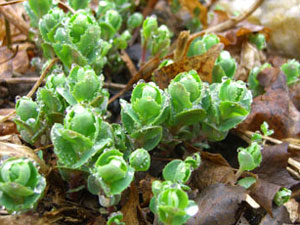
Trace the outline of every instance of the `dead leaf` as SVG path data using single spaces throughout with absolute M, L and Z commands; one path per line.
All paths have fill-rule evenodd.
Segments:
M 276 207 L 273 211 L 273 217 L 272 217 L 268 214 L 267 213 L 261 221 L 259 225 L 281 225 L 285 223 L 291 223 L 290 219 L 289 218 L 289 214 L 284 206 L 280 206 L 282 207 Z
M 139 204 L 138 193 L 135 186 L 134 181 L 131 185 L 130 189 L 130 193 L 129 198 L 125 205 L 123 206 L 121 210 L 123 214 L 123 222 L 127 223 L 125 224 L 135 225 L 139 225 L 139 222 L 137 216 L 137 208 Z
M 207 8 L 203 5 L 197 0 L 179 0 L 181 6 L 187 9 L 191 15 L 200 17 L 199 18 L 199 19 L 204 26 L 204 28 L 207 24 Z M 200 10 L 199 15 L 195 14 L 195 10 L 196 12 L 198 10 L 199 12 Z
M 266 146 L 262 151 L 262 162 L 260 166 L 252 172 L 258 175 L 260 179 L 262 179 L 267 182 L 278 185 L 284 187 L 290 188 L 294 185 L 300 182 L 296 180 L 291 176 L 290 176 L 286 168 L 288 165 L 288 160 L 292 155 L 292 153 L 288 152 L 288 143 L 278 144 L 280 145 Z
M 166 88 L 172 79 L 179 73 L 189 71 L 193 69 L 197 71 L 199 75 L 202 80 L 208 82 L 212 83 L 212 70 L 216 60 L 220 53 L 223 48 L 223 44 L 218 44 L 210 49 L 204 54 L 197 56 L 186 58 L 182 60 L 173 63 L 168 66 L 163 67 L 155 73 L 155 77 L 154 78 L 159 87 L 162 89 Z
M 229 165 L 223 157 L 219 154 L 215 154 L 204 152 L 202 152 L 201 155 L 202 161 L 200 167 L 196 170 L 193 173 L 191 181 L 191 185 L 195 188 L 202 190 L 211 185 L 219 183 L 228 184 L 233 184 L 236 182 L 236 178 L 234 173 L 234 169 L 229 166 Z
M 273 199 L 276 193 L 281 187 L 281 186 L 267 182 L 262 179 L 260 179 L 258 178 L 255 184 L 251 186 L 250 190 L 250 194 L 253 199 L 260 205 L 272 216 L 272 209 Z
M 300 223 L 300 217 L 299 208 L 300 210 L 299 203 L 293 198 L 291 198 L 288 202 L 284 204 L 287 209 L 287 210 L 289 213 L 290 219 L 292 223 Z
M 246 191 L 243 187 L 235 186 L 225 185 L 220 183 L 209 186 L 201 192 L 195 201 L 199 208 L 198 213 L 187 222 L 187 225 L 226 225 L 233 224 L 237 221 L 236 214 L 240 206 L 240 203 L 246 199 Z
M 249 130 L 253 131 L 260 130 L 260 125 L 265 121 L 269 124 L 270 128 L 274 130 L 273 137 L 280 139 L 290 137 L 300 137 L 300 112 L 296 108 L 291 100 L 289 96 L 288 89 L 286 85 L 285 76 L 278 68 L 267 68 L 258 75 L 259 80 L 261 85 L 264 86 L 266 93 L 255 98 L 252 104 L 251 109 L 251 113 L 247 118 L 238 128 L 244 130 Z

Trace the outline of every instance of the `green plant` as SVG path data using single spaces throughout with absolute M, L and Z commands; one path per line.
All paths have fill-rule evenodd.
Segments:
M 131 168 L 132 166 L 135 170 L 136 171 L 146 171 L 149 169 L 151 161 L 150 154 L 144 149 L 138 149 L 131 153 L 129 160 Z
M 148 150 L 152 150 L 160 141 L 162 137 L 162 127 L 160 126 L 167 118 L 169 110 L 168 99 L 164 92 L 157 87 L 154 83 L 150 82 L 151 83 L 139 83 L 134 89 L 132 93 L 131 100 L 131 104 L 127 103 L 125 100 L 121 100 L 120 102 L 122 110 L 121 111 L 122 122 L 124 127 L 131 137 L 135 139 L 137 147 L 142 147 Z
M 235 59 L 231 57 L 230 53 L 227 51 L 222 51 L 217 59 L 213 68 L 213 82 L 221 82 L 221 81 L 223 77 L 233 78 L 234 75 L 236 71 L 237 65 Z
M 258 34 L 251 34 L 249 37 L 249 41 L 254 44 L 255 44 L 258 50 L 264 50 L 262 49 L 266 48 L 266 44 L 265 35 L 261 33 L 256 33 Z
M 300 67 L 300 66 L 299 62 L 294 59 L 292 60 L 290 60 L 286 63 L 281 66 L 281 69 L 284 73 L 286 77 L 286 81 L 288 85 L 291 85 L 299 81 Z
M 207 138 L 212 141 L 217 141 L 221 140 L 225 138 L 229 130 L 236 126 L 246 118 L 250 112 L 251 105 L 252 101 L 252 94 L 247 88 L 244 82 L 240 81 L 236 81 L 229 79 L 223 79 L 221 83 L 213 83 L 206 91 L 205 96 L 203 99 L 202 104 L 207 113 L 207 117 L 201 123 L 202 127 L 202 131 Z
M 3 162 L 0 168 L 0 205 L 4 206 L 7 211 L 11 213 L 15 211 L 19 212 L 23 212 L 35 208 L 39 199 L 43 196 L 44 190 L 46 186 L 46 182 L 45 178 L 40 175 L 36 167 L 33 162 L 28 159 L 19 158 L 9 158 Z
M 267 68 L 269 68 L 272 66 L 268 63 L 266 63 L 259 67 L 255 67 L 250 71 L 248 79 L 248 84 L 250 89 L 251 89 L 253 96 L 254 97 L 255 97 L 264 93 L 264 89 L 263 86 L 261 86 L 257 78 L 258 74 L 262 71 Z
M 125 225 L 125 223 L 123 222 L 121 222 L 123 218 L 123 214 L 120 212 L 115 212 L 117 213 L 112 213 L 108 219 L 107 224 L 108 225 Z
M 204 95 L 204 85 L 196 71 L 192 70 L 191 71 L 178 74 L 171 82 L 168 88 L 168 92 L 170 96 L 171 107 L 170 126 L 178 126 L 189 125 L 197 123 L 201 121 L 205 118 L 206 114 L 201 102 Z
M 187 194 L 185 191 L 189 190 L 188 186 L 184 185 L 188 180 L 193 170 L 199 167 L 200 163 L 200 154 L 196 154 L 192 157 L 188 157 L 185 161 L 179 160 L 174 160 L 166 165 L 163 171 L 163 176 L 166 181 L 162 182 L 157 180 L 152 183 L 152 191 L 154 195 L 150 203 L 150 208 L 153 213 L 157 214 L 160 221 L 167 225 L 181 225 L 185 223 L 190 217 L 195 215 L 198 211 L 198 207 L 195 202 L 189 199 Z
M 275 195 L 273 200 L 277 206 L 280 206 L 287 202 L 288 202 L 288 201 L 291 197 L 292 191 L 286 188 L 281 188 Z
M 87 8 L 90 1 L 91 0 L 68 0 L 69 5 L 74 9 L 76 10 L 83 9 Z
M 217 44 L 220 43 L 220 40 L 218 36 L 214 34 L 207 34 L 200 38 L 199 38 L 193 41 L 190 46 L 188 51 L 187 56 L 190 57 L 200 55 L 206 52 L 212 47 Z

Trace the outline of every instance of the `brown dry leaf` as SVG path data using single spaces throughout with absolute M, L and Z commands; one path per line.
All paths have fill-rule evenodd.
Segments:
M 272 217 L 268 214 L 267 213 L 261 221 L 259 225 L 281 225 L 285 223 L 286 223 L 290 224 L 291 222 L 289 218 L 289 214 L 284 206 L 280 206 L 282 207 L 277 207 L 274 209 L 273 210 L 273 217 Z
M 290 86 L 289 89 L 289 93 L 290 97 L 293 102 L 293 103 L 298 110 L 300 110 L 300 83 L 296 83 L 296 84 Z
M 168 66 L 163 67 L 155 73 L 155 80 L 159 87 L 162 89 L 166 88 L 172 79 L 179 73 L 189 71 L 193 69 L 197 71 L 199 75 L 202 80 L 208 82 L 212 83 L 212 70 L 214 66 L 216 60 L 220 53 L 223 48 L 223 44 L 218 44 L 210 49 L 204 54 L 197 56 L 186 58 L 182 60 L 173 63 Z
M 236 182 L 236 178 L 234 173 L 234 169 L 230 167 L 226 160 L 219 154 L 215 154 L 204 152 L 202 152 L 201 155 L 202 161 L 200 167 L 195 171 L 193 173 L 191 184 L 194 188 L 198 188 L 200 190 L 204 189 L 209 186 L 215 184 L 219 183 L 228 184 L 233 184 Z
M 285 76 L 278 68 L 267 68 L 258 75 L 259 80 L 261 85 L 265 87 L 266 93 L 262 95 L 255 98 L 252 104 L 251 109 L 251 113 L 247 118 L 239 127 L 240 129 L 245 130 L 249 130 L 253 131 L 260 130 L 260 125 L 265 121 L 269 124 L 270 128 L 274 130 L 273 137 L 280 139 L 290 137 L 300 137 L 300 112 L 296 108 L 291 100 L 289 96 L 288 89 L 286 85 Z
M 139 225 L 139 222 L 137 216 L 137 208 L 139 204 L 139 198 L 137 190 L 135 185 L 134 182 L 131 185 L 130 189 L 130 193 L 129 198 L 125 205 L 123 206 L 121 210 L 123 214 L 123 222 L 127 223 L 125 224 L 135 225 Z
M 0 224 L 7 225 L 23 225 L 27 224 L 42 225 L 48 225 L 52 224 L 53 225 L 53 223 L 50 223 L 46 218 L 42 217 L 42 218 L 37 215 L 28 215 L 22 214 L 24 215 L 5 215 L 7 216 L 1 215 L 0 218 Z
M 288 165 L 288 160 L 293 154 L 288 151 L 288 143 L 284 143 L 272 146 L 267 146 L 263 148 L 262 155 L 262 162 L 259 168 L 256 169 L 252 172 L 258 175 L 260 179 L 262 179 L 267 182 L 278 185 L 284 187 L 290 188 L 294 185 L 300 182 L 296 180 L 291 176 L 290 176 L 286 168 Z
M 220 183 L 209 186 L 201 192 L 195 201 L 199 208 L 199 212 L 186 223 L 188 225 L 224 225 L 235 224 L 236 220 L 236 214 L 240 206 L 240 203 L 246 199 L 246 191 L 243 187 L 235 186 L 225 185 Z
M 300 215 L 299 211 L 300 207 L 299 203 L 293 198 L 291 198 L 288 202 L 284 204 L 287 209 L 287 210 L 289 213 L 290 219 L 292 222 L 293 223 L 300 223 Z
M 226 11 L 222 10 L 214 10 L 213 13 L 214 11 L 213 16 L 213 18 L 209 25 L 209 27 L 211 27 L 216 26 L 216 25 L 221 23 L 224 22 L 229 19 L 228 13 Z
M 281 187 L 281 186 L 267 182 L 265 180 L 257 178 L 257 180 L 255 184 L 251 186 L 250 190 L 250 194 L 253 199 L 260 205 L 272 216 L 272 209 L 273 199 L 276 193 Z
M 197 0 L 179 0 L 180 4 L 189 11 L 190 14 L 196 16 L 195 13 L 196 10 L 200 10 L 199 16 L 198 14 L 199 19 L 204 26 L 205 28 L 207 24 L 207 8 L 203 5 Z

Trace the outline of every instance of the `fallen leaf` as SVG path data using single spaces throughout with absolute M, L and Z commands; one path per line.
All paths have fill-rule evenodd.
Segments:
M 293 198 L 291 198 L 288 202 L 284 204 L 287 209 L 287 210 L 289 213 L 290 219 L 292 223 L 300 223 L 300 215 L 299 211 L 300 207 L 299 203 Z
M 267 68 L 261 72 L 258 76 L 261 85 L 264 86 L 266 93 L 255 98 L 254 99 L 251 108 L 251 113 L 247 118 L 238 128 L 244 130 L 249 130 L 253 131 L 260 130 L 260 126 L 265 120 L 269 125 L 270 129 L 274 129 L 274 134 L 271 136 L 280 139 L 290 137 L 300 137 L 300 112 L 297 110 L 289 96 L 288 89 L 286 85 L 285 76 L 278 68 Z
M 189 11 L 191 15 L 196 16 L 198 17 L 201 22 L 204 26 L 204 28 L 207 24 L 207 8 L 203 5 L 197 0 L 179 0 L 181 5 Z M 198 10 L 199 12 L 199 14 L 198 15 L 194 12 Z
M 203 151 L 201 155 L 202 161 L 200 167 L 196 170 L 193 173 L 191 181 L 191 186 L 200 190 L 202 190 L 211 185 L 219 183 L 228 184 L 234 184 L 236 180 L 236 179 L 233 168 L 231 168 L 224 158 L 219 154 L 215 154 L 204 152 Z
M 138 193 L 135 186 L 134 181 L 131 185 L 130 190 L 130 194 L 128 200 L 121 210 L 123 214 L 123 222 L 127 223 L 125 224 L 135 225 L 139 225 L 139 222 L 137 216 L 137 208 L 139 204 L 139 199 Z
M 267 182 L 265 180 L 257 178 L 257 180 L 255 184 L 251 186 L 250 191 L 250 196 L 260 205 L 272 216 L 272 209 L 273 199 L 276 193 L 281 187 L 281 186 Z
M 182 60 L 177 61 L 173 63 L 168 66 L 163 67 L 155 73 L 154 77 L 155 81 L 161 89 L 166 88 L 172 79 L 179 73 L 189 71 L 193 69 L 197 71 L 199 75 L 202 80 L 208 82 L 212 83 L 212 70 L 214 66 L 216 60 L 220 53 L 223 48 L 223 44 L 218 44 L 210 49 L 204 54 L 197 56 L 186 58 Z
M 199 208 L 199 212 L 186 223 L 188 225 L 224 225 L 235 224 L 237 219 L 236 214 L 240 206 L 240 203 L 246 199 L 246 191 L 243 187 L 235 186 L 225 185 L 220 183 L 209 186 L 201 192 L 195 201 Z
M 290 219 L 289 218 L 289 214 L 284 206 L 280 206 L 282 207 L 276 207 L 273 211 L 273 215 L 272 217 L 268 214 L 267 213 L 261 221 L 259 225 L 281 225 L 287 223 L 291 223 Z
M 262 162 L 260 166 L 252 172 L 258 175 L 260 179 L 262 179 L 267 182 L 278 185 L 284 187 L 290 188 L 294 185 L 300 182 L 296 180 L 291 176 L 290 176 L 286 168 L 288 165 L 288 160 L 293 154 L 288 151 L 288 143 L 281 144 L 270 146 L 266 146 L 262 151 Z

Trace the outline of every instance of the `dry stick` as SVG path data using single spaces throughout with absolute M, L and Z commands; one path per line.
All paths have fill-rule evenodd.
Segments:
M 266 140 L 275 144 L 281 144 L 284 142 L 277 139 L 270 137 L 262 135 L 262 139 Z M 249 131 L 242 131 L 238 130 L 238 133 L 243 135 L 241 135 L 242 139 L 244 135 L 245 135 L 250 138 L 255 132 Z M 288 148 L 291 149 L 293 149 L 300 150 L 300 146 L 298 145 L 293 144 L 289 144 Z
M 36 82 L 35 84 L 26 96 L 29 97 L 31 97 L 35 92 L 39 86 L 40 86 L 47 74 L 55 63 L 58 61 L 58 58 L 55 58 L 51 60 L 49 64 L 45 69 L 42 74 Z M 9 119 L 9 118 L 15 114 L 15 110 L 5 116 L 1 117 L 0 119 L 0 123 L 4 122 Z
M 215 26 L 211 27 L 196 33 L 192 34 L 189 39 L 187 45 L 185 49 L 184 55 L 186 56 L 187 53 L 190 45 L 192 42 L 192 41 L 206 33 L 215 32 L 220 32 L 235 26 L 237 24 L 244 20 L 248 17 L 261 5 L 264 0 L 256 0 L 254 4 L 243 14 L 237 17 L 231 18 L 228 20 Z
M 57 2 L 67 9 L 69 10 L 67 11 L 69 11 L 73 14 L 74 14 L 77 12 L 67 4 L 62 1 L 58 0 Z
M 18 77 L 14 78 L 4 78 L 0 79 L 0 83 L 12 84 L 27 83 L 34 83 L 38 81 L 39 79 L 39 77 Z M 113 83 L 108 82 L 104 82 L 104 87 L 107 88 L 119 89 L 123 89 L 127 86 L 125 84 Z M 41 83 L 45 83 L 45 81 L 44 81 Z
M 19 15 L 15 13 L 15 9 L 8 5 L 9 6 L 0 7 L 0 14 L 1 14 L 12 24 L 17 28 L 24 34 L 27 36 L 28 36 L 29 30 L 30 27 L 28 25 Z
M 134 64 L 129 56 L 125 50 L 122 50 L 121 53 L 121 57 L 123 61 L 124 61 L 128 68 L 131 74 L 131 78 L 132 77 L 137 73 L 137 70 Z
M 57 58 L 55 58 L 51 60 L 49 64 L 42 73 L 42 74 L 37 81 L 30 91 L 26 96 L 28 97 L 32 97 L 32 96 L 36 91 L 42 83 L 44 79 L 48 73 L 55 63 L 60 59 Z
M 2 2 L 0 4 L 0 8 L 2 6 L 6 6 L 14 4 L 22 3 L 23 2 L 28 0 L 14 0 L 16 1 Z

